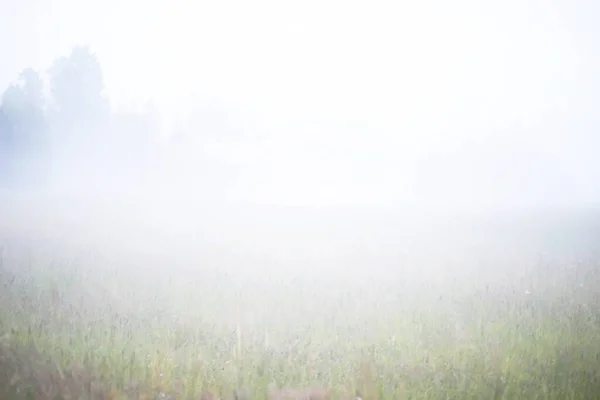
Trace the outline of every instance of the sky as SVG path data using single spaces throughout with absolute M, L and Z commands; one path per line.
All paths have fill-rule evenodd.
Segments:
M 239 174 L 254 175 L 235 189 L 260 202 L 315 202 L 313 193 L 320 193 L 318 202 L 336 204 L 342 199 L 371 204 L 399 201 L 437 201 L 441 190 L 455 195 L 443 200 L 460 203 L 505 201 L 582 203 L 600 200 L 600 191 L 593 186 L 600 167 L 594 156 L 600 143 L 596 113 L 600 90 L 600 51 L 595 23 L 600 17 L 600 6 L 592 1 L 417 1 L 370 1 L 312 0 L 297 2 L 267 0 L 246 1 L 122 0 L 0 0 L 0 87 L 5 87 L 24 67 L 46 70 L 57 57 L 68 54 L 73 46 L 87 43 L 98 56 L 104 72 L 107 94 L 115 108 L 137 108 L 152 99 L 169 127 L 190 120 L 207 104 L 220 104 L 222 119 L 233 121 L 234 129 L 248 132 L 245 139 L 231 145 L 223 156 L 239 164 L 253 164 Z

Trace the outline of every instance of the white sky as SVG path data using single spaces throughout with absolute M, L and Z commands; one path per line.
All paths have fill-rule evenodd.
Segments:
M 261 131 L 271 133 L 269 146 L 252 144 L 242 150 L 256 158 L 272 156 L 266 169 L 277 183 L 279 196 L 298 199 L 311 180 L 313 189 L 332 199 L 349 198 L 348 192 L 338 193 L 323 175 L 339 176 L 334 168 L 353 166 L 358 170 L 347 179 L 363 179 L 363 199 L 410 197 L 408 189 L 390 189 L 391 183 L 416 184 L 411 171 L 422 154 L 468 147 L 472 140 L 528 143 L 561 160 L 564 173 L 574 184 L 573 200 L 597 199 L 598 191 L 591 186 L 600 168 L 592 161 L 598 147 L 596 109 L 600 103 L 598 33 L 593 22 L 600 20 L 599 6 L 592 1 L 398 1 L 348 1 L 334 0 L 282 1 L 84 0 L 0 0 L 0 86 L 5 87 L 25 66 L 45 70 L 57 56 L 66 55 L 75 44 L 89 44 L 101 60 L 109 97 L 114 105 L 129 107 L 152 98 L 169 121 L 188 117 L 198 106 L 198 99 L 217 98 L 248 113 Z M 307 167 L 306 154 L 295 150 L 318 142 L 340 153 L 336 163 L 327 153 Z M 277 198 L 273 191 L 256 189 L 259 197 Z M 271 166 L 280 165 L 278 176 Z M 336 146 L 343 141 L 345 153 Z

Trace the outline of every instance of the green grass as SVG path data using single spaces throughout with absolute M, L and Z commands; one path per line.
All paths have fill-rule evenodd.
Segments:
M 334 389 L 338 394 L 360 392 L 364 399 L 599 399 L 600 395 L 600 291 L 597 267 L 591 263 L 578 277 L 547 274 L 532 275 L 527 287 L 537 287 L 528 295 L 523 284 L 504 282 L 510 290 L 486 289 L 482 281 L 467 282 L 440 278 L 440 284 L 434 287 L 428 279 L 416 280 L 405 290 L 395 290 L 395 281 L 358 280 L 348 283 L 325 283 L 299 277 L 292 283 L 268 283 L 266 277 L 247 272 L 225 278 L 209 269 L 191 274 L 166 267 L 135 271 L 108 266 L 94 269 L 82 261 L 70 265 L 61 259 L 40 260 L 21 254 L 4 261 L 0 274 L 0 345 L 3 350 L 0 368 L 9 372 L 6 396 L 17 398 L 50 398 L 102 391 L 100 398 L 167 398 L 198 398 L 200 391 L 211 391 L 227 397 L 235 388 L 247 388 L 258 398 L 264 398 L 268 386 L 306 386 L 317 383 Z M 35 388 L 46 381 L 45 391 Z M 578 286 L 583 274 L 585 287 Z

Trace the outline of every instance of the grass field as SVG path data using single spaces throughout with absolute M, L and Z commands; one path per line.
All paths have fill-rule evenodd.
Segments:
M 459 245 L 438 242 L 413 247 L 410 254 L 369 247 L 357 252 L 356 245 L 309 253 L 307 247 L 274 257 L 230 253 L 183 264 L 178 257 L 125 259 L 97 249 L 45 245 L 25 240 L 11 242 L 9 233 L 4 235 L 0 287 L 0 398 L 92 398 L 199 399 L 201 392 L 211 392 L 230 399 L 234 389 L 243 389 L 257 399 L 265 398 L 268 386 L 291 387 L 323 386 L 332 389 L 336 398 L 354 398 L 357 391 L 363 399 L 600 399 L 600 259 L 579 250 L 566 251 L 560 256 L 517 239 L 518 244 L 496 237 L 493 251 L 472 238 Z M 553 241 L 547 249 L 568 248 L 566 241 Z M 289 268 L 293 258 L 305 267 Z

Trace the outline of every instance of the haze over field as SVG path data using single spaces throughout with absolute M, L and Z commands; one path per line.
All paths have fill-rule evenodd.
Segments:
M 470 2 L 383 2 L 349 4 L 331 1 L 295 5 L 275 2 L 91 1 L 54 0 L 50 2 L 23 1 L 2 3 L 0 42 L 3 53 L 0 82 L 5 87 L 27 66 L 44 73 L 58 56 L 67 55 L 76 45 L 90 45 L 102 71 L 105 95 L 114 111 L 130 113 L 143 108 L 146 101 L 153 101 L 153 129 L 169 137 L 178 132 L 194 138 L 185 155 L 178 152 L 172 157 L 191 159 L 174 174 L 190 190 L 219 201 L 276 204 L 371 206 L 393 208 L 417 204 L 469 208 L 509 205 L 578 205 L 598 202 L 596 178 L 600 169 L 594 153 L 599 144 L 597 115 L 599 55 L 594 24 L 597 7 L 587 2 L 504 2 L 494 6 Z M 109 181 L 121 178 L 128 168 L 121 166 L 103 170 Z M 130 133 L 128 155 L 140 148 Z M 72 154 L 71 173 L 82 171 Z M 125 133 L 111 139 L 123 145 Z M 70 115 L 84 121 L 84 115 Z
M 142 0 L 0 0 L 0 361 L 0 394 L 49 398 L 99 390 L 98 398 L 143 398 L 195 398 L 204 390 L 229 398 L 232 390 L 245 386 L 261 398 L 269 385 L 305 387 L 316 382 L 346 395 L 356 389 L 364 400 L 391 398 L 509 398 L 596 399 L 600 389 L 599 299 L 600 150 L 600 81 L 599 6 L 591 1 L 421 1 L 319 2 Z
M 596 208 L 600 200 L 598 148 L 599 53 L 593 22 L 597 7 L 583 2 L 504 2 L 499 6 L 467 2 L 378 2 L 360 5 L 331 1 L 298 5 L 270 2 L 90 1 L 4 2 L 0 14 L 0 42 L 4 61 L 0 67 L 0 83 L 7 86 L 0 111 L 0 162 L 4 232 L 31 240 L 56 240 L 119 257 L 133 257 L 138 265 L 153 259 L 155 264 L 211 264 L 221 257 L 235 257 L 234 267 L 276 265 L 283 271 L 330 270 L 334 276 L 352 268 L 376 275 L 420 251 L 429 269 L 448 263 L 452 251 L 460 267 L 475 273 L 474 241 L 487 250 L 518 247 L 534 265 L 539 252 L 572 255 L 577 249 L 593 248 L 598 226 Z

